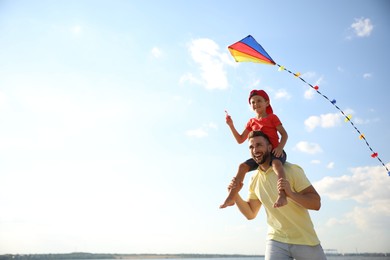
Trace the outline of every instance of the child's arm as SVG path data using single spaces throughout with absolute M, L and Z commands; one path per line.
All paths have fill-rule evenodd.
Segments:
M 249 131 L 246 129 L 244 130 L 242 134 L 239 134 L 234 125 L 231 116 L 227 114 L 226 117 L 226 122 L 230 129 L 234 137 L 239 144 L 242 144 L 247 138 L 249 134 Z
M 280 140 L 279 145 L 275 148 L 273 152 L 275 156 L 280 157 L 282 154 L 284 147 L 285 146 L 287 142 L 288 136 L 287 132 L 283 126 L 284 125 L 279 125 L 277 128 L 277 130 L 279 133 L 281 137 Z

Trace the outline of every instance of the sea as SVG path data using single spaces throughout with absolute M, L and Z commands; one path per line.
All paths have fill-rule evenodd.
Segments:
M 348 256 L 338 255 L 327 255 L 327 260 L 390 260 L 390 256 L 381 256 L 377 255 L 373 256 L 347 255 Z M 257 256 L 253 257 L 226 257 L 200 258 L 154 258 L 150 260 L 264 260 L 264 256 Z M 116 260 L 121 258 L 110 258 L 108 259 L 88 259 L 91 260 Z M 133 258 L 130 260 L 149 260 L 144 258 L 142 258 L 136 259 L 138 258 Z M 86 260 L 84 259 L 61 259 L 64 260 Z

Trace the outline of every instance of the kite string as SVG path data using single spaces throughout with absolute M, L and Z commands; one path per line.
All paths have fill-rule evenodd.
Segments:
M 225 115 L 229 115 L 228 112 L 229 107 L 231 104 L 232 97 L 234 88 L 233 84 L 231 87 L 228 85 L 228 89 L 229 87 L 230 89 L 227 100 L 225 110 L 224 109 Z M 234 73 L 236 78 L 238 78 L 238 74 L 236 70 L 235 69 L 235 73 Z
M 386 165 L 383 162 L 378 155 L 378 153 L 374 152 L 374 151 L 363 134 L 360 131 L 351 120 L 351 116 L 347 116 L 344 112 L 344 111 L 339 108 L 336 104 L 336 100 L 331 100 L 326 96 L 323 94 L 318 90 L 318 86 L 314 86 L 311 84 L 307 82 L 301 77 L 299 73 L 294 73 L 287 69 L 283 66 L 276 64 L 279 68 L 279 70 L 284 70 L 297 77 L 302 81 L 308 85 L 324 98 L 330 102 L 345 118 L 346 123 L 348 121 L 359 134 L 359 138 L 364 140 L 367 146 L 372 153 L 371 157 L 373 158 L 377 158 L 378 160 L 384 167 L 387 171 L 389 176 L 390 176 L 390 172 Z
M 230 90 L 230 92 L 228 96 L 227 106 L 229 106 L 231 102 L 231 100 L 233 89 L 233 85 Z

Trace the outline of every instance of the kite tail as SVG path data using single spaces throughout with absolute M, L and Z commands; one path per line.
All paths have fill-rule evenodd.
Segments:
M 390 172 L 386 165 L 383 162 L 378 155 L 372 148 L 365 137 L 359 130 L 351 120 L 351 115 L 346 115 L 336 104 L 336 100 L 331 100 L 326 96 L 320 92 L 318 86 L 314 86 L 311 84 L 305 81 L 300 75 L 300 73 L 294 73 L 287 69 L 283 66 L 276 64 L 279 68 L 279 70 L 284 70 L 295 76 L 308 85 L 324 98 L 330 102 L 345 118 L 345 122 L 349 122 L 353 127 L 359 134 L 359 138 L 364 140 L 367 146 L 372 153 L 371 156 L 373 158 L 377 158 L 378 160 L 383 166 L 386 170 L 388 174 L 388 176 L 390 176 Z

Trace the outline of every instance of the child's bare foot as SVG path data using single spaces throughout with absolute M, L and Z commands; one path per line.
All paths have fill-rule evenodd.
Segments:
M 235 205 L 235 201 L 232 199 L 231 199 L 228 197 L 222 205 L 220 205 L 221 210 L 223 208 L 224 208 Z
M 283 196 L 279 195 L 273 207 L 276 208 L 278 208 L 284 206 L 288 203 L 287 200 L 286 196 Z

